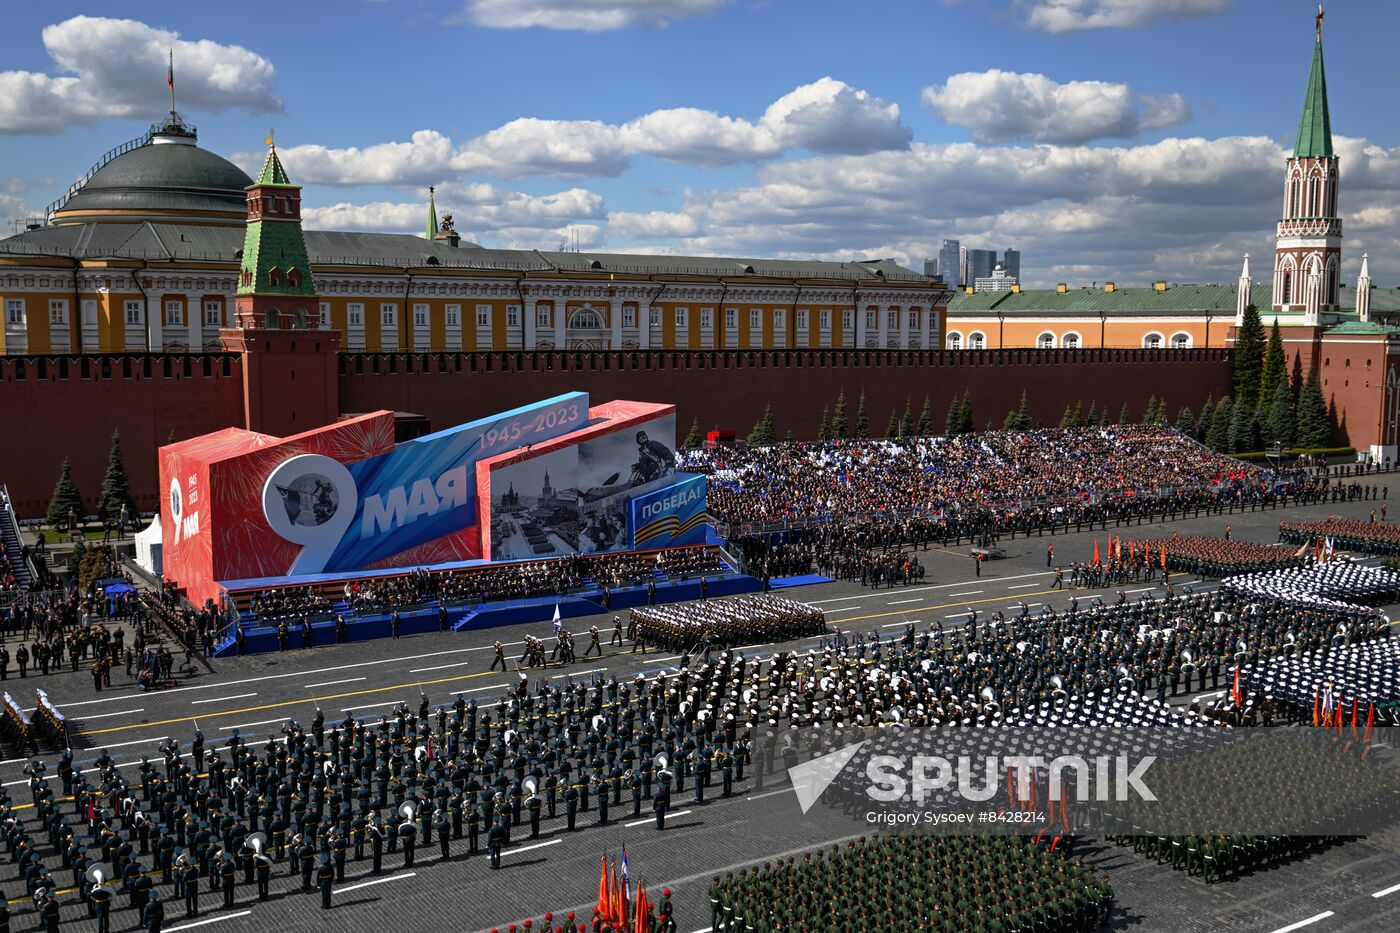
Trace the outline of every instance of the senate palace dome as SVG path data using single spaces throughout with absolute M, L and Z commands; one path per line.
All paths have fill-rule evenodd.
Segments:
M 246 188 L 253 180 L 234 163 L 197 145 L 196 130 L 173 114 L 142 138 L 112 151 L 84 181 L 74 187 L 54 209 L 50 219 L 53 225 L 110 221 L 128 222 L 146 220 L 217 223 L 243 226 L 246 215 Z

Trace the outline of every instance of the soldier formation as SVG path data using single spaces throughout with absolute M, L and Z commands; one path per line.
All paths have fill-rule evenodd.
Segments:
M 636 638 L 649 645 L 675 651 L 702 650 L 717 646 L 779 642 L 803 637 L 823 634 L 826 630 L 824 614 L 816 607 L 781 597 L 766 594 L 703 602 L 682 606 L 653 606 L 631 610 L 630 624 L 634 629 Z
M 1260 572 L 1302 565 L 1306 561 L 1303 556 L 1295 554 L 1293 549 L 1227 538 L 1204 536 L 1182 536 L 1176 533 L 1171 538 L 1144 542 L 1149 552 L 1154 555 L 1165 552 L 1168 568 L 1173 571 L 1193 574 L 1202 579 L 1206 577 L 1219 578 L 1236 574 Z
M 1282 521 L 1279 527 L 1279 541 L 1294 545 L 1313 545 L 1323 541 L 1330 541 L 1336 549 L 1388 556 L 1400 554 L 1400 525 L 1383 520 L 1376 522 L 1374 514 L 1370 521 L 1330 516 L 1325 520 L 1305 521 Z
M 1392 604 L 1400 600 L 1400 575 L 1390 570 L 1354 563 L 1347 559 L 1323 563 L 1309 562 L 1305 565 L 1279 570 L 1243 574 L 1223 580 L 1222 587 L 1239 593 L 1263 596 L 1295 604 L 1325 602 L 1373 606 Z

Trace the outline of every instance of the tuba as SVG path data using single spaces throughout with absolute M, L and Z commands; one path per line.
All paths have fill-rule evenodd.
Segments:
M 1192 673 L 1194 673 L 1198 666 L 1194 661 L 1193 653 L 1190 649 L 1186 649 L 1181 652 L 1182 668 L 1182 672 L 1188 679 Z
M 1051 696 L 1056 704 L 1063 704 L 1068 700 L 1068 695 L 1064 688 L 1064 681 L 1062 675 L 1054 675 L 1050 681 L 1052 688 Z
M 1119 679 L 1120 692 L 1133 692 L 1136 688 L 1136 682 L 1128 668 L 1124 665 L 1120 665 L 1117 671 L 1117 675 Z
M 982 688 L 981 697 L 984 701 L 983 712 L 990 717 L 997 715 L 1000 711 L 1000 705 L 997 701 L 995 692 L 991 686 L 986 686 Z
M 667 782 L 671 781 L 675 775 L 668 769 L 670 762 L 666 752 L 661 752 L 656 755 L 653 761 L 657 779 Z
M 525 792 L 527 805 L 529 802 L 538 798 L 538 780 L 533 776 L 527 776 L 522 783 L 522 787 Z
M 399 813 L 405 821 L 410 822 L 414 820 L 417 810 L 417 806 L 416 802 L 412 800 L 407 800 L 399 808 Z
M 93 884 L 93 889 L 102 888 L 115 895 L 117 891 L 117 887 L 109 882 L 113 874 L 112 869 L 105 863 L 98 862 L 88 868 L 85 874 L 86 879 Z
M 261 832 L 256 832 L 248 835 L 245 840 L 253 851 L 255 860 L 258 860 L 269 863 L 272 861 L 266 856 L 267 838 L 265 834 Z

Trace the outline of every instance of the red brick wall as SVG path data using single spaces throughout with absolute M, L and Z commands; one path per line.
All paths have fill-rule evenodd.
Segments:
M 179 440 L 242 423 L 242 378 L 236 355 L 211 353 L 201 354 L 16 357 L 0 359 L 0 410 L 5 428 L 0 446 L 0 482 L 8 485 L 20 517 L 40 517 L 46 510 L 65 455 L 72 458 L 74 479 L 90 510 L 96 507 L 113 429 L 121 431 L 124 460 L 140 510 L 156 509 L 157 447 L 166 443 L 172 429 Z
M 1228 393 L 1230 380 L 1229 350 L 1158 351 L 1113 349 L 1073 351 L 705 351 L 644 353 L 534 353 L 342 355 L 341 410 L 366 411 L 381 407 L 423 414 L 437 429 L 569 390 L 588 390 L 595 403 L 616 398 L 676 403 L 678 434 L 683 436 L 697 416 L 703 430 L 728 428 L 747 435 L 766 404 L 772 402 L 777 435 L 790 430 L 797 439 L 814 439 L 824 406 L 834 406 L 838 392 L 845 390 L 851 420 L 861 391 L 865 392 L 872 433 L 883 433 L 893 407 L 902 412 L 908 399 L 917 418 L 927 394 L 940 432 L 951 397 L 970 388 L 977 429 L 991 421 L 998 426 L 1026 389 L 1031 415 L 1045 424 L 1058 424 L 1066 405 L 1081 399 L 1086 412 L 1092 400 L 1116 418 L 1125 400 L 1138 418 L 1152 395 L 1166 398 L 1172 419 L 1183 404 L 1198 412 L 1207 395 Z

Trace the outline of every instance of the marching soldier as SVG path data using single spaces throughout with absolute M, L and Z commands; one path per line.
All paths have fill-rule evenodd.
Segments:
M 321 894 L 321 909 L 326 910 L 331 908 L 332 885 L 335 879 L 335 871 L 331 865 L 328 855 L 323 854 L 320 861 L 320 865 L 316 873 L 316 882 Z

